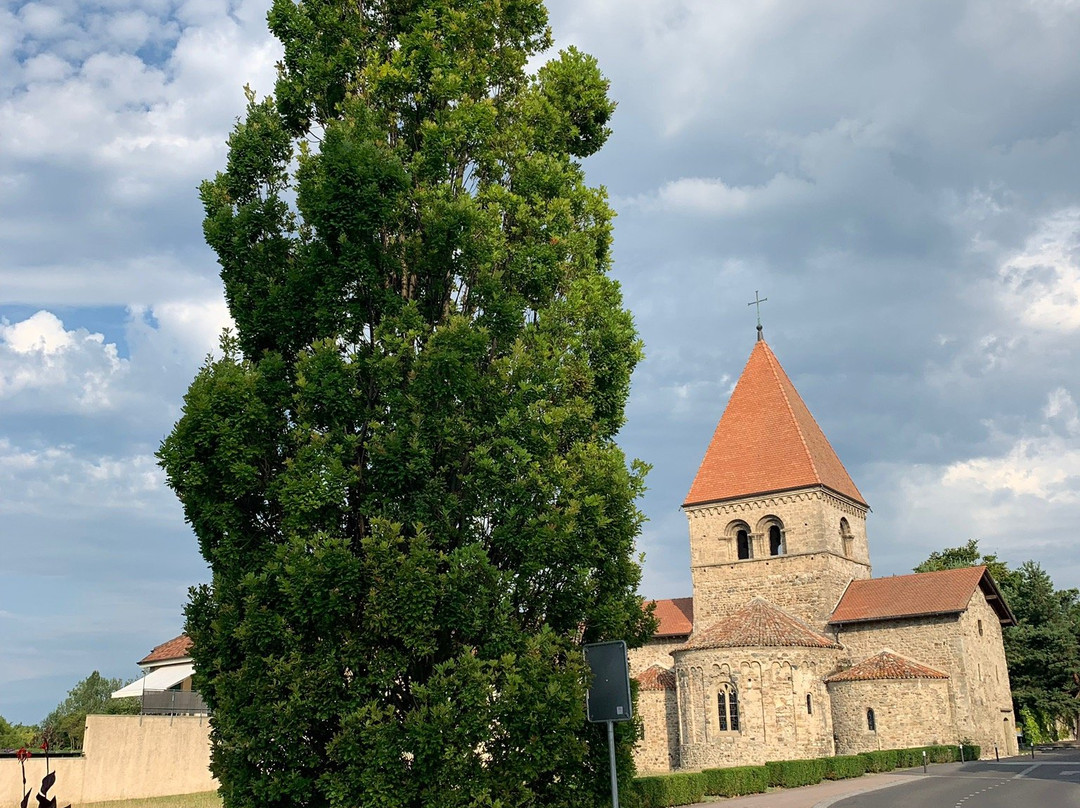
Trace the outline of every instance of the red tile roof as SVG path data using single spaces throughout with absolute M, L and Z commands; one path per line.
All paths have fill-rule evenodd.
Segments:
M 145 657 L 136 664 L 140 665 L 188 657 L 193 642 L 187 635 L 183 634 L 171 640 L 157 646 Z
M 1011 624 L 1014 620 L 984 565 L 882 578 L 851 581 L 830 619 L 832 624 L 965 612 L 976 588 L 981 587 L 1004 624 Z
M 659 624 L 654 638 L 685 636 L 691 633 L 693 626 L 693 597 L 688 597 L 652 601 L 655 605 L 654 615 L 657 619 Z
M 797 647 L 840 648 L 836 642 L 814 630 L 810 626 L 760 598 L 754 598 L 744 607 L 702 631 L 696 631 L 681 650 L 735 647 Z
M 676 681 L 674 671 L 654 664 L 641 673 L 634 677 L 639 684 L 639 689 L 643 691 L 660 691 L 676 689 Z
M 776 491 L 822 485 L 863 505 L 865 501 L 769 347 L 764 341 L 757 341 L 716 429 L 684 504 L 688 506 Z
M 862 681 L 892 679 L 949 679 L 946 674 L 884 650 L 877 655 L 864 660 L 848 669 L 825 678 L 825 682 Z

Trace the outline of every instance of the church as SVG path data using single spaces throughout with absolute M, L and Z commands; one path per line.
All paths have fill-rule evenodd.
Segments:
M 646 646 L 630 651 L 631 674 L 638 681 L 638 710 L 644 732 L 634 754 L 639 773 L 760 764 L 770 760 L 808 758 L 966 741 L 981 745 L 983 756 L 1018 752 L 1010 687 L 1002 641 L 1002 627 L 1016 622 L 985 566 L 873 579 L 866 527 L 868 505 L 763 337 L 759 326 L 758 339 L 729 400 L 682 506 L 689 523 L 692 596 L 654 602 L 659 631 Z

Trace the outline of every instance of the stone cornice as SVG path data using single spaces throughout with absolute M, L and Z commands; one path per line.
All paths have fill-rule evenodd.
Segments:
M 827 549 L 821 549 L 800 553 L 787 553 L 780 555 L 730 561 L 691 565 L 692 570 L 711 568 L 728 567 L 733 569 L 737 566 L 758 563 L 784 564 L 791 560 L 809 558 L 815 556 L 829 556 L 847 563 L 856 565 L 871 570 L 871 564 L 856 560 Z
M 754 496 L 728 500 L 684 506 L 683 509 L 689 519 L 713 516 L 731 516 L 762 508 L 770 508 L 818 499 L 827 502 L 848 515 L 853 517 L 865 519 L 868 509 L 841 495 L 823 486 L 814 487 L 775 492 L 769 492 Z

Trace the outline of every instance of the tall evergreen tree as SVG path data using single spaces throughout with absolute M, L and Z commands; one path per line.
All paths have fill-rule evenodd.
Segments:
M 201 187 L 207 241 L 217 254 L 236 332 L 223 338 L 221 358 L 208 360 L 186 394 L 183 414 L 158 454 L 212 571 L 212 584 L 194 589 L 186 614 L 199 686 L 212 710 L 212 763 L 228 808 L 316 806 L 587 806 L 605 803 L 606 737 L 585 723 L 582 643 L 618 637 L 637 645 L 652 627 L 636 593 L 640 572 L 634 553 L 644 466 L 628 463 L 615 442 L 640 344 L 610 269 L 611 212 L 603 190 L 586 186 L 580 160 L 602 147 L 613 106 L 595 59 L 570 48 L 530 74 L 527 62 L 551 46 L 545 8 L 538 0 L 274 0 L 268 23 L 285 48 L 273 97 L 250 101 L 229 140 L 228 167 Z M 629 775 L 630 727 L 620 733 L 620 773 Z

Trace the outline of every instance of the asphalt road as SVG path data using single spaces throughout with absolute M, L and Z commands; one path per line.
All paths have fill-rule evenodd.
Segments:
M 829 802 L 830 808 L 1080 808 L 1080 750 L 1070 749 L 1038 752 L 1034 761 L 1029 757 L 1008 758 L 998 762 L 981 761 L 965 764 L 950 764 L 931 766 L 926 776 L 920 768 L 904 772 L 912 781 L 875 791 Z

